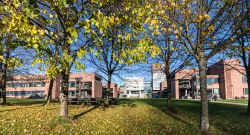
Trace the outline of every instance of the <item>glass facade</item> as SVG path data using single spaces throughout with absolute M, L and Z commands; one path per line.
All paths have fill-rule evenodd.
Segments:
M 30 96 L 34 96 L 35 95 L 40 97 L 44 97 L 45 91 L 6 91 L 6 95 L 7 97 L 16 96 L 25 96 L 23 97 Z

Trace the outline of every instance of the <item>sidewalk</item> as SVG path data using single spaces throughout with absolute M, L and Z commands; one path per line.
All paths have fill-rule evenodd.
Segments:
M 218 101 L 220 100 L 214 101 L 215 100 L 211 101 L 208 102 L 212 103 L 216 103 L 225 104 L 238 105 L 242 106 L 246 106 L 249 104 L 240 103 L 228 102 Z M 179 100 L 183 100 L 196 101 L 200 101 L 200 99 L 181 99 Z
M 216 103 L 227 104 L 236 105 L 247 106 L 247 104 L 241 103 L 228 102 L 218 101 L 211 101 L 209 102 Z

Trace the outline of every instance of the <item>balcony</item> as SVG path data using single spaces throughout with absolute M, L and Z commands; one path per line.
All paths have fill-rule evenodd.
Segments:
M 183 85 L 179 85 L 179 88 L 186 89 L 190 89 L 192 87 L 188 84 L 183 84 L 185 85 L 181 84 Z
M 86 90 L 84 91 L 89 90 L 91 91 L 92 89 L 92 84 L 90 83 L 83 83 L 82 88 L 82 90 Z
M 190 81 L 180 81 L 179 84 L 179 88 L 184 89 L 190 89 L 191 88 Z

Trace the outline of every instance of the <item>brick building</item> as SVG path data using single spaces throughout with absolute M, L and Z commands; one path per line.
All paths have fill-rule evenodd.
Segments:
M 49 87 L 49 80 L 46 76 L 42 75 L 36 75 L 34 76 L 16 76 L 12 81 L 8 81 L 7 83 L 6 94 L 7 97 L 20 98 L 28 98 L 32 97 L 37 98 L 43 98 L 47 95 Z M 79 73 L 75 74 L 70 74 L 69 81 L 69 97 L 71 98 L 76 97 L 97 98 L 101 98 L 102 96 L 102 85 L 101 80 L 102 80 L 101 76 L 94 73 Z M 61 87 L 60 80 L 60 76 L 58 76 L 55 80 L 53 85 L 52 94 L 52 98 L 54 99 L 58 99 L 60 95 L 60 85 Z
M 111 90 L 109 96 L 111 98 L 117 98 L 118 96 L 118 89 L 119 89 L 117 84 L 115 83 L 111 83 L 110 88 Z M 106 84 L 103 86 L 104 92 L 105 93 L 108 87 L 108 84 Z M 105 95 L 107 94 L 102 94 Z
M 231 59 L 229 60 L 221 60 L 211 65 L 207 68 L 207 85 L 208 95 L 217 95 L 223 99 L 248 98 L 248 91 L 247 80 L 244 74 L 246 70 L 242 66 L 240 60 L 236 59 Z M 198 70 L 187 69 L 183 69 L 178 72 L 172 77 L 171 84 L 171 91 L 172 97 L 177 99 L 182 98 L 200 98 L 200 86 L 199 81 Z M 167 85 L 166 81 L 162 81 L 160 86 L 161 90 L 167 89 Z
M 246 78 L 244 74 L 245 73 L 245 69 L 244 68 L 241 64 L 240 60 L 236 59 L 232 59 L 228 60 L 221 60 L 218 62 L 208 67 L 208 71 L 207 69 L 209 75 L 218 75 L 219 77 L 219 91 L 221 98 L 226 99 L 245 98 L 249 97 L 248 96 L 248 88 Z

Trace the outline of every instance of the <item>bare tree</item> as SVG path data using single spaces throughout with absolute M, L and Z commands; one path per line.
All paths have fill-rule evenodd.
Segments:
M 239 27 L 237 23 L 235 23 L 232 30 L 235 31 L 236 31 L 237 40 L 232 44 L 229 47 L 225 52 L 226 54 L 226 56 L 228 56 L 236 58 L 240 58 L 243 63 L 243 66 L 245 70 L 245 72 L 237 70 L 241 73 L 246 76 L 248 85 L 248 97 L 250 97 L 250 91 L 249 93 L 250 83 L 250 49 L 249 51 L 250 43 L 250 34 L 245 32 L 250 26 L 250 16 L 249 18 L 250 10 L 250 2 L 247 0 L 241 0 L 238 5 L 235 7 L 233 16 L 232 20 L 234 21 L 242 21 L 242 23 Z M 250 98 L 248 98 L 248 106 L 247 111 L 250 112 Z M 240 16 L 240 20 L 239 19 Z

